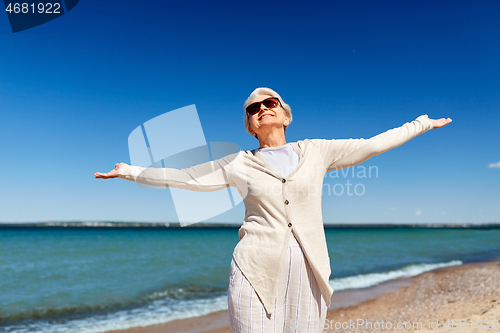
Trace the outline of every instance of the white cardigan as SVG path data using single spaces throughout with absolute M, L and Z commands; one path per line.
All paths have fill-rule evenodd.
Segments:
M 280 276 L 291 230 L 300 244 L 318 283 L 327 306 L 330 306 L 333 290 L 329 284 L 331 270 L 323 226 L 321 206 L 321 195 L 324 176 L 327 171 L 344 168 L 358 164 L 374 156 L 396 147 L 434 127 L 428 117 L 420 116 L 416 120 L 368 139 L 355 139 L 327 140 L 319 139 L 298 141 L 291 144 L 300 157 L 300 162 L 294 171 L 286 178 L 282 177 L 257 150 L 244 151 L 210 162 L 180 170 L 168 168 L 146 168 L 124 165 L 119 169 L 119 177 L 125 179 L 156 186 L 165 186 L 197 191 L 214 191 L 223 189 L 229 186 L 236 187 L 243 199 L 246 210 L 244 221 L 239 230 L 239 241 L 233 255 L 236 262 L 260 298 L 267 312 L 272 313 L 279 282 L 275 277 Z

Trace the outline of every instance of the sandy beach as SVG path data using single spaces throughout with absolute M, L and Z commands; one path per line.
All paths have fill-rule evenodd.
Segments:
M 332 299 L 333 309 L 329 310 L 323 332 L 375 332 L 384 331 L 455 332 L 491 332 L 500 331 L 500 261 L 476 263 L 437 269 L 414 277 L 394 280 L 369 288 L 335 293 Z M 221 333 L 229 333 L 227 310 L 200 317 L 174 321 L 167 323 L 124 330 L 112 331 L 112 333 L 196 333 L 200 332 Z

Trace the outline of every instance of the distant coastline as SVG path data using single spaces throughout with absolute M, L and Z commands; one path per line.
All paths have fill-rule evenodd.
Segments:
M 42 222 L 20 223 L 0 223 L 0 229 L 11 228 L 238 228 L 242 225 L 231 223 L 197 223 L 183 227 L 178 223 L 159 223 L 137 222 L 93 222 L 75 221 L 59 222 Z M 500 229 L 500 223 L 487 223 L 481 224 L 455 223 L 445 224 L 441 223 L 413 224 L 393 224 L 389 223 L 381 224 L 333 224 L 325 223 L 324 227 L 328 229 L 359 229 L 374 228 L 423 229 Z

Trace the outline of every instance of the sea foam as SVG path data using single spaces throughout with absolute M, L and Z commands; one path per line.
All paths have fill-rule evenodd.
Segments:
M 443 267 L 461 265 L 463 261 L 457 260 L 453 260 L 445 263 L 429 263 L 413 264 L 391 271 L 379 273 L 370 273 L 333 279 L 329 281 L 330 286 L 336 291 L 339 291 L 349 289 L 358 289 L 373 286 L 381 283 L 387 281 L 402 277 L 409 277 L 418 275 L 424 272 Z

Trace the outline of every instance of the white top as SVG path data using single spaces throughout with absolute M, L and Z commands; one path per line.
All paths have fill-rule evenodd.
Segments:
M 258 149 L 239 152 L 214 161 L 205 163 L 181 170 L 170 168 L 144 168 L 136 166 L 122 165 L 118 174 L 120 178 L 156 186 L 165 186 L 197 191 L 215 191 L 235 187 L 243 199 L 245 206 L 245 217 L 238 233 L 240 240 L 233 253 L 235 261 L 262 301 L 268 314 L 273 313 L 279 282 L 277 278 L 282 270 L 291 234 L 297 239 L 308 261 L 319 286 L 326 305 L 330 305 L 333 290 L 329 284 L 331 270 L 323 224 L 321 205 L 324 175 L 327 171 L 344 168 L 358 164 L 374 156 L 396 147 L 417 136 L 433 128 L 432 122 L 425 116 L 420 116 L 416 120 L 367 139 L 341 139 L 329 140 L 319 139 L 298 141 L 290 144 L 300 157 L 300 161 L 296 168 L 285 178 L 276 171 Z
M 297 166 L 299 162 L 299 155 L 295 152 L 290 144 L 284 144 L 286 145 L 276 147 L 264 148 L 259 149 L 260 152 L 277 172 L 286 178 Z

